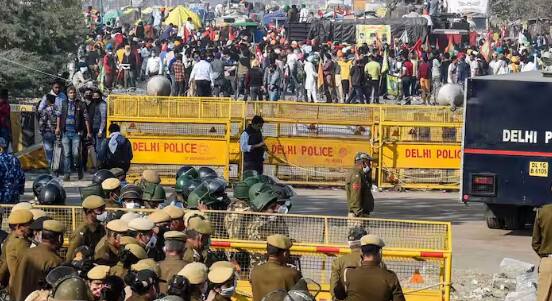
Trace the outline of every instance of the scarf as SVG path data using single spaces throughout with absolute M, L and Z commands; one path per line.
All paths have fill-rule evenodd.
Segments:
M 120 132 L 115 132 L 110 135 L 110 139 L 108 143 L 108 146 L 111 153 L 114 154 L 116 150 L 118 145 L 117 140 L 117 138 L 121 135 Z
M 9 122 L 10 112 L 10 106 L 8 102 L 4 102 L 0 103 L 0 127 L 5 128 L 9 128 L 10 126 Z

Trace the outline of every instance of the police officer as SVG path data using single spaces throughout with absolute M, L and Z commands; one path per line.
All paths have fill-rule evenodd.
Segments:
M 250 274 L 250 279 L 253 297 L 253 301 L 260 301 L 266 295 L 273 290 L 282 289 L 288 291 L 302 278 L 301 273 L 293 267 L 287 265 L 290 255 L 289 251 L 292 245 L 291 239 L 278 233 L 267 238 L 267 250 L 268 262 L 254 267 Z
M 126 276 L 131 267 L 139 261 L 148 258 L 145 249 L 137 244 L 131 243 L 125 245 L 120 252 L 119 257 L 119 261 L 115 266 L 111 267 L 109 274 L 115 276 L 119 277 L 122 279 Z
M 97 265 L 87 272 L 88 284 L 94 300 L 101 300 L 103 290 L 106 288 L 106 280 L 109 275 L 110 267 L 106 265 Z
M 30 226 L 33 219 L 33 216 L 30 210 L 24 209 L 12 211 L 8 218 L 8 222 L 12 237 L 9 240 L 6 245 L 6 263 L 9 276 L 9 288 L 10 294 L 13 294 L 13 283 L 18 263 L 25 251 L 29 249 L 31 242 L 29 239 L 31 234 Z
M 165 202 L 166 198 L 166 193 L 162 185 L 159 184 L 155 184 L 155 185 L 147 187 L 148 189 L 144 191 L 142 198 L 143 201 L 146 208 L 155 209 L 160 208 L 163 203 Z
M 212 233 L 212 227 L 210 222 L 206 220 L 199 218 L 191 218 L 189 222 L 188 226 L 185 232 L 186 236 L 186 250 L 183 256 L 183 260 L 189 262 L 200 262 L 205 263 L 206 261 L 210 244 L 210 236 Z
M 54 220 L 46 220 L 43 224 L 42 237 L 39 245 L 26 251 L 21 258 L 18 264 L 14 279 L 13 292 L 10 296 L 15 300 L 24 300 L 32 292 L 40 288 L 48 272 L 52 269 L 60 265 L 64 260 L 56 254 L 63 243 L 63 235 L 65 231 L 65 227 L 61 222 Z
M 81 278 L 77 276 L 73 275 L 69 275 L 60 279 L 53 287 L 51 295 L 53 300 L 89 300 L 89 289 L 86 282 Z
M 7 148 L 8 144 L 6 140 L 2 137 L 0 137 L 0 198 L 3 203 L 13 204 L 18 202 L 20 195 L 24 194 L 25 179 L 25 175 L 18 158 L 9 152 Z
M 115 178 L 110 178 L 103 181 L 101 185 L 102 185 L 102 189 L 105 197 L 106 207 L 111 208 L 120 208 L 121 206 L 119 203 L 119 197 L 121 193 L 121 183 L 119 179 Z
M 160 274 L 160 289 L 161 293 L 166 294 L 168 287 L 168 283 L 172 276 L 176 274 L 186 265 L 191 262 L 189 262 L 182 260 L 184 253 L 186 238 L 185 234 L 181 232 L 175 231 L 171 231 L 164 233 L 165 242 L 164 246 L 165 258 L 163 261 L 159 262 Z
M 152 270 L 148 268 L 144 268 L 128 275 L 127 279 L 132 292 L 130 296 L 126 301 L 152 301 L 156 299 L 158 295 L 158 291 L 159 279 L 157 274 Z
M 99 264 L 113 266 L 119 261 L 119 250 L 121 246 L 120 241 L 122 236 L 126 234 L 128 230 L 128 225 L 126 222 L 119 219 L 115 219 L 107 223 L 106 228 L 106 236 L 102 238 L 95 248 L 94 255 L 94 261 Z
M 551 287 L 552 289 L 552 238 L 549 234 L 552 229 L 552 204 L 547 204 L 537 210 L 533 228 L 532 239 L 532 247 L 533 249 L 541 259 L 538 271 L 539 272 L 538 281 L 537 300 L 540 301 L 548 300 L 552 294 Z
M 210 285 L 211 289 L 207 297 L 207 300 L 222 301 L 230 301 L 236 290 L 237 280 L 235 270 L 231 263 L 227 261 L 227 263 L 231 265 L 224 264 L 225 262 L 221 262 L 221 264 L 215 266 L 211 266 L 210 270 L 208 274 L 208 278 Z
M 362 152 L 361 154 L 360 152 L 360 157 L 364 162 L 365 167 L 363 169 L 365 176 L 365 180 L 367 185 L 371 192 L 372 186 L 372 175 L 371 177 L 372 169 L 371 164 L 372 160 L 371 156 L 370 156 L 366 153 Z
M 122 207 L 125 208 L 130 209 L 141 208 L 143 207 L 142 194 L 142 189 L 139 187 L 135 185 L 131 184 L 126 184 L 121 190 L 121 194 L 120 198 L 122 201 Z
M 362 152 L 355 155 L 355 164 L 351 172 L 346 179 L 346 188 L 348 207 L 348 217 L 368 217 L 374 208 L 374 199 L 367 181 L 365 172 L 369 169 L 370 162 L 365 159 Z
M 205 293 L 204 290 L 204 283 L 206 282 L 208 269 L 203 263 L 195 262 L 186 265 L 183 269 L 179 271 L 177 275 L 185 277 L 188 281 L 190 285 L 188 292 L 188 296 L 190 296 L 190 301 L 200 301 L 205 299 L 203 297 Z
M 1 246 L 0 263 L 1 261 L 0 268 L 0 283 L 8 285 L 8 276 L 9 278 L 8 266 L 6 260 L 6 247 L 10 240 L 14 238 L 14 234 L 11 230 L 10 232 L 6 237 L 4 232 L 3 235 L 5 236 Z M 27 202 L 22 202 L 15 204 L 12 208 L 11 212 L 24 209 L 28 210 L 32 209 L 32 205 Z
M 330 292 L 335 299 L 337 299 L 334 294 L 334 289 L 338 283 L 342 283 L 343 280 L 342 277 L 345 268 L 352 267 L 357 267 L 361 265 L 362 258 L 361 249 L 361 244 L 360 240 L 363 236 L 367 234 L 366 230 L 360 227 L 355 227 L 350 230 L 348 237 L 348 243 L 351 250 L 351 253 L 343 255 L 335 259 L 332 263 L 331 271 L 330 288 Z
M 372 300 L 375 301 L 406 301 L 398 279 L 395 273 L 386 269 L 381 266 L 382 258 L 382 250 L 384 243 L 380 238 L 374 235 L 365 235 L 360 239 L 362 258 L 360 267 L 349 267 L 344 270 L 342 278 L 343 282 L 339 281 L 334 289 L 335 298 L 356 301 Z
M 263 164 L 266 147 L 263 136 L 261 131 L 264 124 L 264 120 L 261 116 L 255 115 L 251 122 L 240 136 L 240 149 L 243 154 L 243 163 L 244 165 L 243 170 L 255 170 L 259 174 L 263 174 Z
M 148 257 L 152 258 L 157 261 L 163 260 L 165 256 L 163 251 L 164 241 L 164 233 L 168 231 L 169 226 L 171 219 L 169 215 L 165 211 L 158 209 L 150 214 L 148 217 L 154 224 L 152 240 L 150 242 L 146 247 L 148 253 Z
M 169 230 L 174 231 L 184 231 L 185 227 L 184 220 L 183 221 L 184 214 L 184 210 L 175 206 L 171 205 L 168 206 L 163 208 L 162 210 L 167 213 L 170 217 L 170 219 Z
M 83 202 L 82 205 L 84 212 L 84 223 L 82 224 L 74 231 L 69 244 L 66 257 L 66 262 L 71 262 L 73 258 L 75 249 L 80 246 L 85 245 L 94 250 L 99 241 L 105 236 L 105 228 L 101 223 L 105 221 L 107 217 L 107 213 L 105 210 L 105 201 L 100 196 L 92 195 L 86 198 Z
M 129 236 L 133 237 L 143 248 L 147 249 L 146 247 L 150 242 L 153 236 L 153 229 L 155 226 L 153 222 L 149 218 L 145 217 L 137 218 L 131 220 L 128 224 L 129 232 Z

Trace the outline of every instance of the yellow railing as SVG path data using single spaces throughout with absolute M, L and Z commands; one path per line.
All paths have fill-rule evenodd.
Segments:
M 449 107 L 423 106 L 324 104 L 316 104 L 297 102 L 244 102 L 221 98 L 132 96 L 126 95 L 110 95 L 108 121 L 122 123 L 124 133 L 135 135 L 135 131 L 125 132 L 131 126 L 142 129 L 141 134 L 160 139 L 169 137 L 187 139 L 191 137 L 208 140 L 221 133 L 223 129 L 207 124 L 225 119 L 231 124 L 226 130 L 229 134 L 228 154 L 230 178 L 238 178 L 241 170 L 241 153 L 239 149 L 239 135 L 254 115 L 262 115 L 266 122 L 263 131 L 268 147 L 268 157 L 265 163 L 265 173 L 275 175 L 286 183 L 308 185 L 343 185 L 346 176 L 352 165 L 353 158 L 356 152 L 362 151 L 374 156 L 374 182 L 381 187 L 393 187 L 435 189 L 457 189 L 459 182 L 460 152 L 462 110 L 452 111 Z M 146 168 L 155 168 L 165 172 L 164 183 L 174 183 L 173 173 L 186 162 L 174 160 L 170 162 L 156 162 L 146 165 L 134 161 L 131 170 L 131 175 Z
M 363 226 L 370 233 L 379 235 L 386 243 L 384 250 L 384 261 L 388 268 L 396 273 L 399 278 L 408 301 L 426 300 L 431 301 L 435 300 L 446 301 L 450 300 L 451 271 L 452 267 L 452 231 L 450 223 L 424 221 L 364 218 L 351 218 L 327 216 L 313 216 L 288 214 L 284 215 L 247 212 L 205 211 L 207 218 L 212 222 L 214 229 L 211 248 L 213 252 L 223 251 L 226 256 L 238 262 L 241 268 L 240 290 L 247 296 L 249 291 L 248 274 L 252 266 L 264 257 L 267 236 L 275 233 L 288 235 L 294 242 L 292 253 L 293 262 L 302 272 L 303 276 L 312 279 L 321 284 L 322 290 L 319 300 L 329 300 L 329 279 L 331 272 L 331 263 L 337 256 L 351 252 L 345 243 L 350 227 Z M 66 240 L 83 220 L 83 208 L 76 206 L 35 206 L 46 211 L 49 216 L 64 223 L 67 228 Z M 3 209 L 3 229 L 7 229 L 7 217 L 10 213 L 11 205 L 0 205 Z M 153 210 L 139 209 L 136 211 L 147 214 Z M 109 211 L 127 210 L 114 208 Z

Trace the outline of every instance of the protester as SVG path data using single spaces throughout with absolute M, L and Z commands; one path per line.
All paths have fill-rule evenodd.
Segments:
M 6 148 L 8 148 L 10 143 L 12 134 L 11 133 L 11 119 L 10 117 L 11 111 L 8 99 L 8 89 L 1 89 L 0 92 L 0 138 L 3 138 L 7 145 Z
M 14 204 L 18 203 L 20 194 L 21 196 L 24 192 L 25 180 L 25 175 L 21 167 L 19 159 L 7 151 L 8 143 L 4 138 L 0 137 L 0 203 Z
M 99 149 L 98 156 L 101 168 L 105 169 L 120 168 L 124 171 L 125 175 L 127 173 L 130 167 L 130 163 L 133 157 L 131 144 L 129 140 L 121 134 L 119 125 L 112 123 L 108 129 L 110 134 L 108 139 L 104 139 Z

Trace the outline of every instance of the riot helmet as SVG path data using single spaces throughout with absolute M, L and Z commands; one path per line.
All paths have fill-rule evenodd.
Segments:
M 42 205 L 57 205 L 65 203 L 66 194 L 64 188 L 56 182 L 51 182 L 41 189 L 40 193 L 38 197 L 38 202 Z
M 92 182 L 93 183 L 101 186 L 102 182 L 107 179 L 110 178 L 115 178 L 114 174 L 109 170 L 105 169 L 100 169 L 102 170 L 99 170 L 93 175 Z
M 182 175 L 186 175 L 189 178 L 195 179 L 199 177 L 198 171 L 192 166 L 186 165 L 187 166 L 183 166 L 177 171 L 176 175 L 176 179 L 179 179 Z
M 209 167 L 200 167 L 198 171 L 199 177 L 201 180 L 205 180 L 211 178 L 217 178 L 218 176 L 215 170 Z
M 49 183 L 53 178 L 51 175 L 47 174 L 43 175 L 41 175 L 36 178 L 33 182 L 33 186 L 32 187 L 34 196 L 37 197 L 39 196 L 41 189 Z

